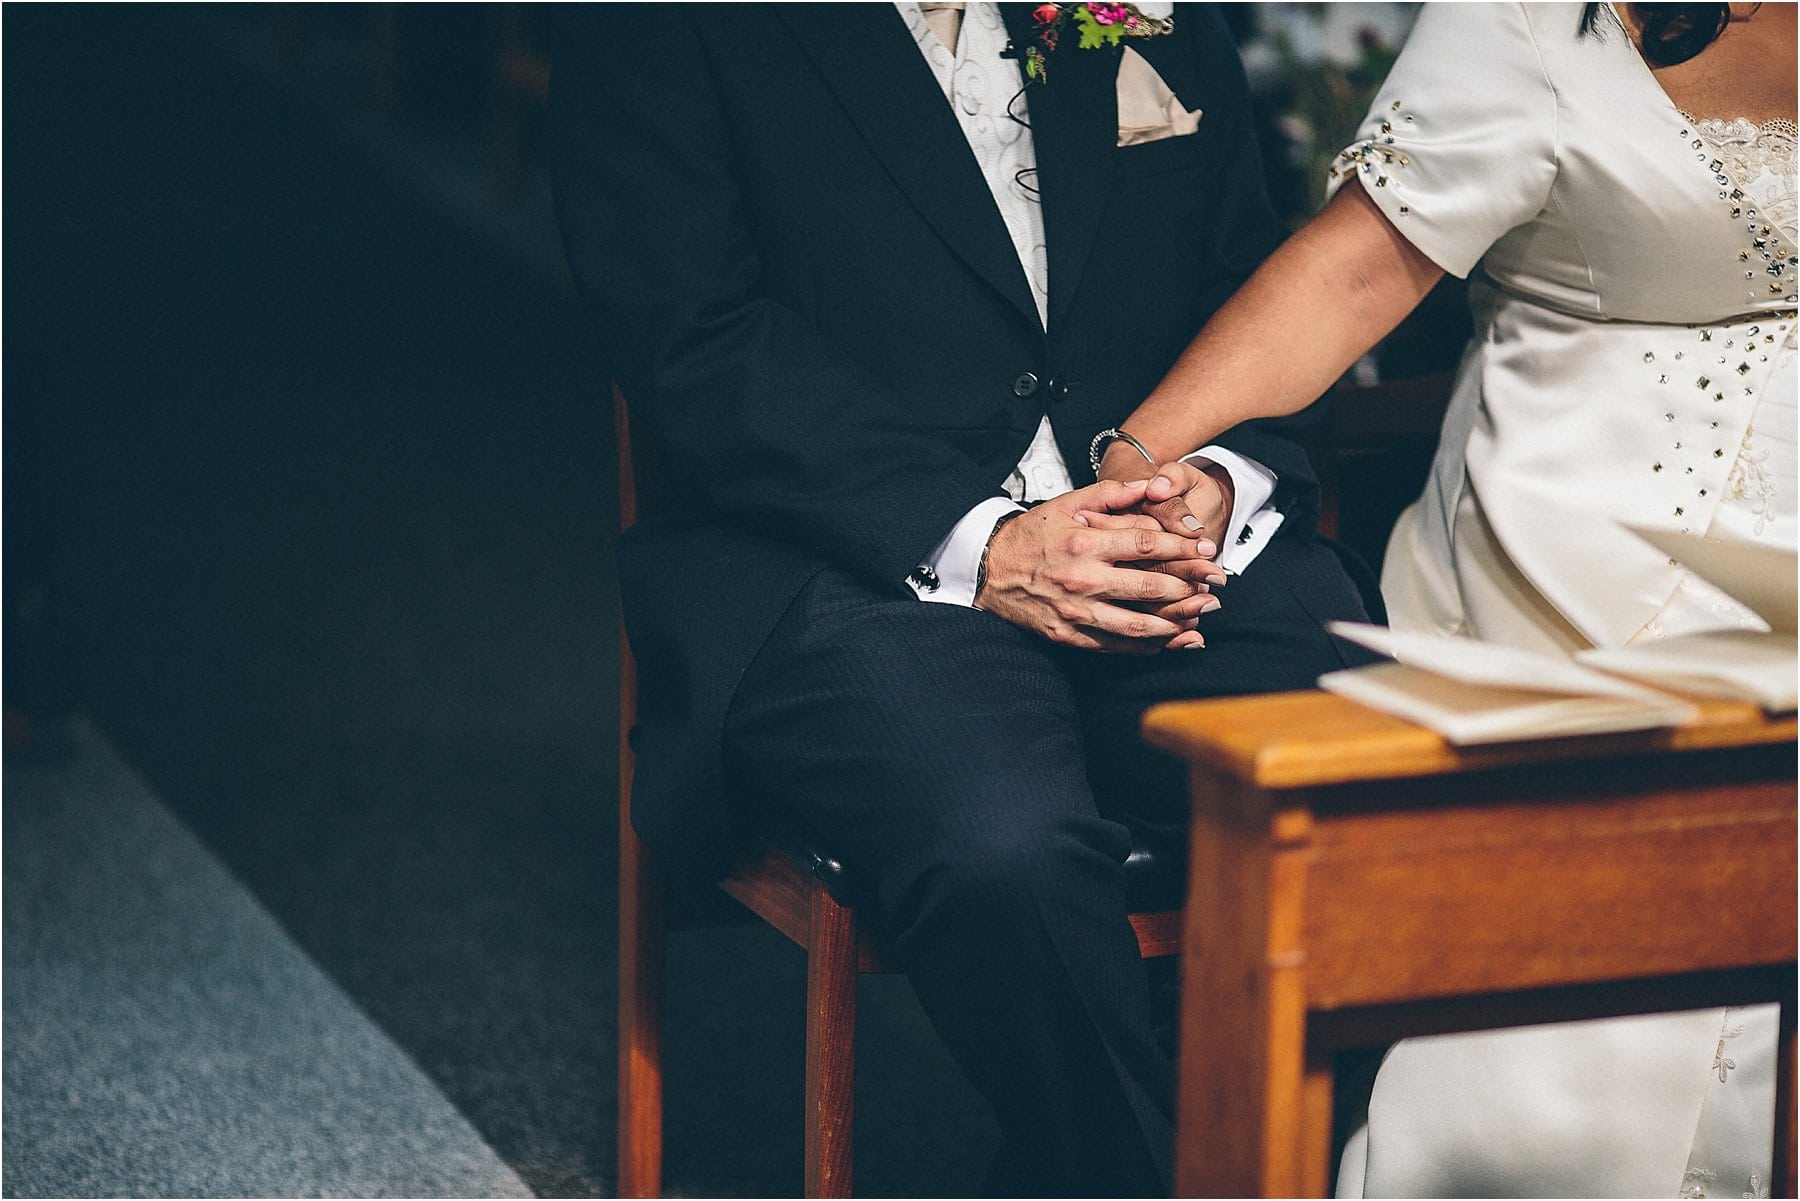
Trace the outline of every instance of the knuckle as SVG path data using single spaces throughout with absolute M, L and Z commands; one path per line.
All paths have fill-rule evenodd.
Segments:
M 1133 531 L 1133 539 L 1134 549 L 1140 557 L 1148 556 L 1156 551 L 1158 540 L 1156 532 L 1146 528 L 1140 528 Z

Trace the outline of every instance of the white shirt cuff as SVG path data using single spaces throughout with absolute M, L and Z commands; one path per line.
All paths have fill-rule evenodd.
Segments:
M 1282 525 L 1283 514 L 1270 504 L 1277 482 L 1275 474 L 1256 461 L 1219 446 L 1208 446 L 1184 457 L 1183 461 L 1203 469 L 1211 464 L 1224 468 L 1233 482 L 1235 494 L 1231 516 L 1223 537 L 1215 539 L 1219 547 L 1217 565 L 1231 573 L 1241 575 Z
M 921 600 L 972 607 L 975 601 L 976 581 L 982 558 L 995 525 L 1004 514 L 1023 510 L 1023 506 L 1005 497 L 993 497 L 978 503 L 961 519 L 908 578 L 907 582 Z

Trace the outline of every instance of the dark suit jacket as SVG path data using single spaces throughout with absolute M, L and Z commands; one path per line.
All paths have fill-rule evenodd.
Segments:
M 722 870 L 733 841 L 720 786 L 719 735 L 733 687 L 804 581 L 826 564 L 901 595 L 907 575 L 977 501 L 997 494 L 1048 410 L 1076 484 L 1091 482 L 1087 446 L 1094 432 L 1125 419 L 1214 310 L 1287 232 L 1267 203 L 1236 48 L 1210 6 L 1178 9 L 1173 35 L 1131 42 L 1201 120 L 1197 135 L 1117 148 L 1116 49 L 1078 50 L 1069 37 L 1028 97 L 1047 235 L 1050 289 L 1048 334 L 1041 327 L 1006 229 L 946 99 L 901 19 L 889 5 L 709 5 L 596 7 L 567 14 L 551 89 L 557 205 L 574 277 L 637 423 L 658 454 L 666 487 L 621 547 L 623 609 L 641 672 L 635 824 L 652 847 L 675 862 Z M 1243 427 L 1220 440 L 1278 472 L 1284 537 L 1311 536 L 1317 488 L 1299 447 L 1271 429 Z M 1029 5 L 1003 5 L 1015 45 L 1030 37 Z M 1284 353 L 1274 330 L 1266 353 Z

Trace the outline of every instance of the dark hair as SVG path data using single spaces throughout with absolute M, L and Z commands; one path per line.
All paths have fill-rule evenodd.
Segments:
M 1639 50 L 1652 67 L 1667 67 L 1687 61 L 1705 49 L 1722 34 L 1731 17 L 1728 3 L 1645 3 L 1628 5 L 1643 25 Z M 1580 32 L 1581 36 L 1597 32 L 1601 3 L 1589 3 L 1584 6 Z

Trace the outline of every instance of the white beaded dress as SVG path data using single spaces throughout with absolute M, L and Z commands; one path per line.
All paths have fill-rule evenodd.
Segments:
M 1614 645 L 1706 628 L 1761 625 L 1755 616 L 1622 528 L 1627 524 L 1796 545 L 1796 131 L 1788 121 L 1756 126 L 1731 114 L 1685 115 L 1668 97 L 1608 8 L 1584 37 L 1581 4 L 1427 4 L 1356 142 L 1335 160 L 1333 187 L 1355 178 L 1404 236 L 1447 272 L 1470 278 L 1475 321 L 1425 495 L 1402 516 L 1388 549 L 1381 583 L 1393 625 L 1554 651 Z M 1762 1006 L 1406 1040 L 1386 1058 L 1374 1089 L 1368 1126 L 1345 1153 L 1340 1196 L 1767 1196 L 1772 1143 L 1776 1011 Z M 1719 922 L 1757 921 L 1756 913 L 1720 913 Z

